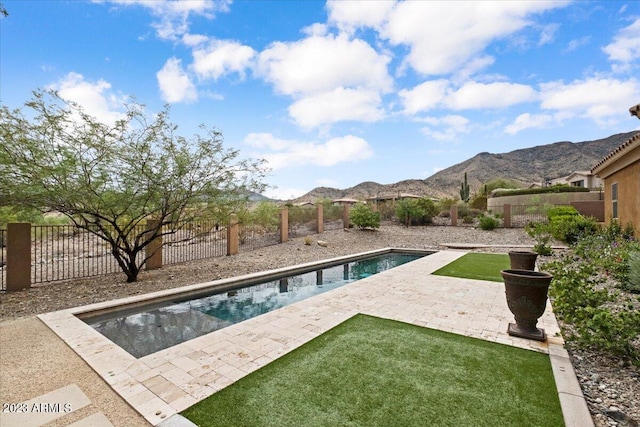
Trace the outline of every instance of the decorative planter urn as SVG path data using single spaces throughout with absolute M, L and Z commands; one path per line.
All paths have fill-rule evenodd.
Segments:
M 510 265 L 512 270 L 535 270 L 535 264 L 538 254 L 534 252 L 526 251 L 509 251 Z
M 505 284 L 505 290 L 508 307 L 514 315 L 516 324 L 510 323 L 507 331 L 509 335 L 546 342 L 546 335 L 543 329 L 536 327 L 538 320 L 545 311 L 549 285 L 553 277 L 551 274 L 544 272 L 538 272 L 530 270 L 522 270 L 510 269 L 501 271 L 502 276 Z

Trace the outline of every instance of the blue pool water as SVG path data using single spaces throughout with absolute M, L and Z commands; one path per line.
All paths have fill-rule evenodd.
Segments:
M 142 357 L 225 327 L 328 291 L 424 256 L 423 254 L 390 253 L 362 260 L 354 261 L 343 264 L 223 292 L 214 293 L 193 299 L 171 301 L 140 308 L 136 311 L 116 312 L 89 318 L 83 320 L 95 329 L 135 357 Z

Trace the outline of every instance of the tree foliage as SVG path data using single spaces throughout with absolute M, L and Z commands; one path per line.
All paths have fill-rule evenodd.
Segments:
M 350 212 L 350 220 L 353 224 L 361 229 L 376 229 L 380 227 L 380 213 L 373 211 L 370 206 L 362 203 L 356 203 L 353 207 Z
M 24 104 L 29 116 L 20 109 L 11 110 L 4 105 L 0 107 L 0 205 L 25 207 L 58 212 L 70 218 L 75 225 L 94 234 L 108 243 L 115 258 L 130 282 L 136 281 L 139 271 L 151 255 L 144 250 L 157 236 L 174 233 L 190 221 L 212 211 L 227 212 L 242 204 L 249 191 L 262 191 L 261 181 L 265 171 L 260 161 L 238 160 L 239 151 L 224 148 L 222 135 L 218 130 L 200 126 L 204 135 L 197 134 L 190 138 L 177 135 L 177 127 L 170 122 L 168 105 L 156 115 L 147 114 L 143 105 L 130 101 L 124 106 L 126 110 L 121 119 L 111 124 L 106 124 L 89 115 L 77 104 L 63 100 L 56 92 L 36 90 L 32 99 Z M 158 225 L 146 230 L 145 225 L 148 219 L 158 220 Z

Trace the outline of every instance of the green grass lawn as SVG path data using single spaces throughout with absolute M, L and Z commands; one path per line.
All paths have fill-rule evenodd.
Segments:
M 184 411 L 182 415 L 201 426 L 455 426 L 563 426 L 563 420 L 548 355 L 375 317 L 356 315 L 333 329 Z
M 509 256 L 505 254 L 468 253 L 433 273 L 433 274 L 438 275 L 463 278 L 502 282 L 503 280 L 500 273 L 501 270 L 510 268 L 510 263 Z

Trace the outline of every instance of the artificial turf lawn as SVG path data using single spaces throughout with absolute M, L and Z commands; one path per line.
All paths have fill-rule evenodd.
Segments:
M 389 426 L 564 426 L 563 419 L 548 355 L 390 320 L 357 314 L 345 322 L 184 411 L 182 415 L 200 426 Z
M 509 256 L 505 254 L 468 253 L 431 274 L 446 276 L 500 282 L 504 281 L 499 271 L 510 268 L 510 263 Z

